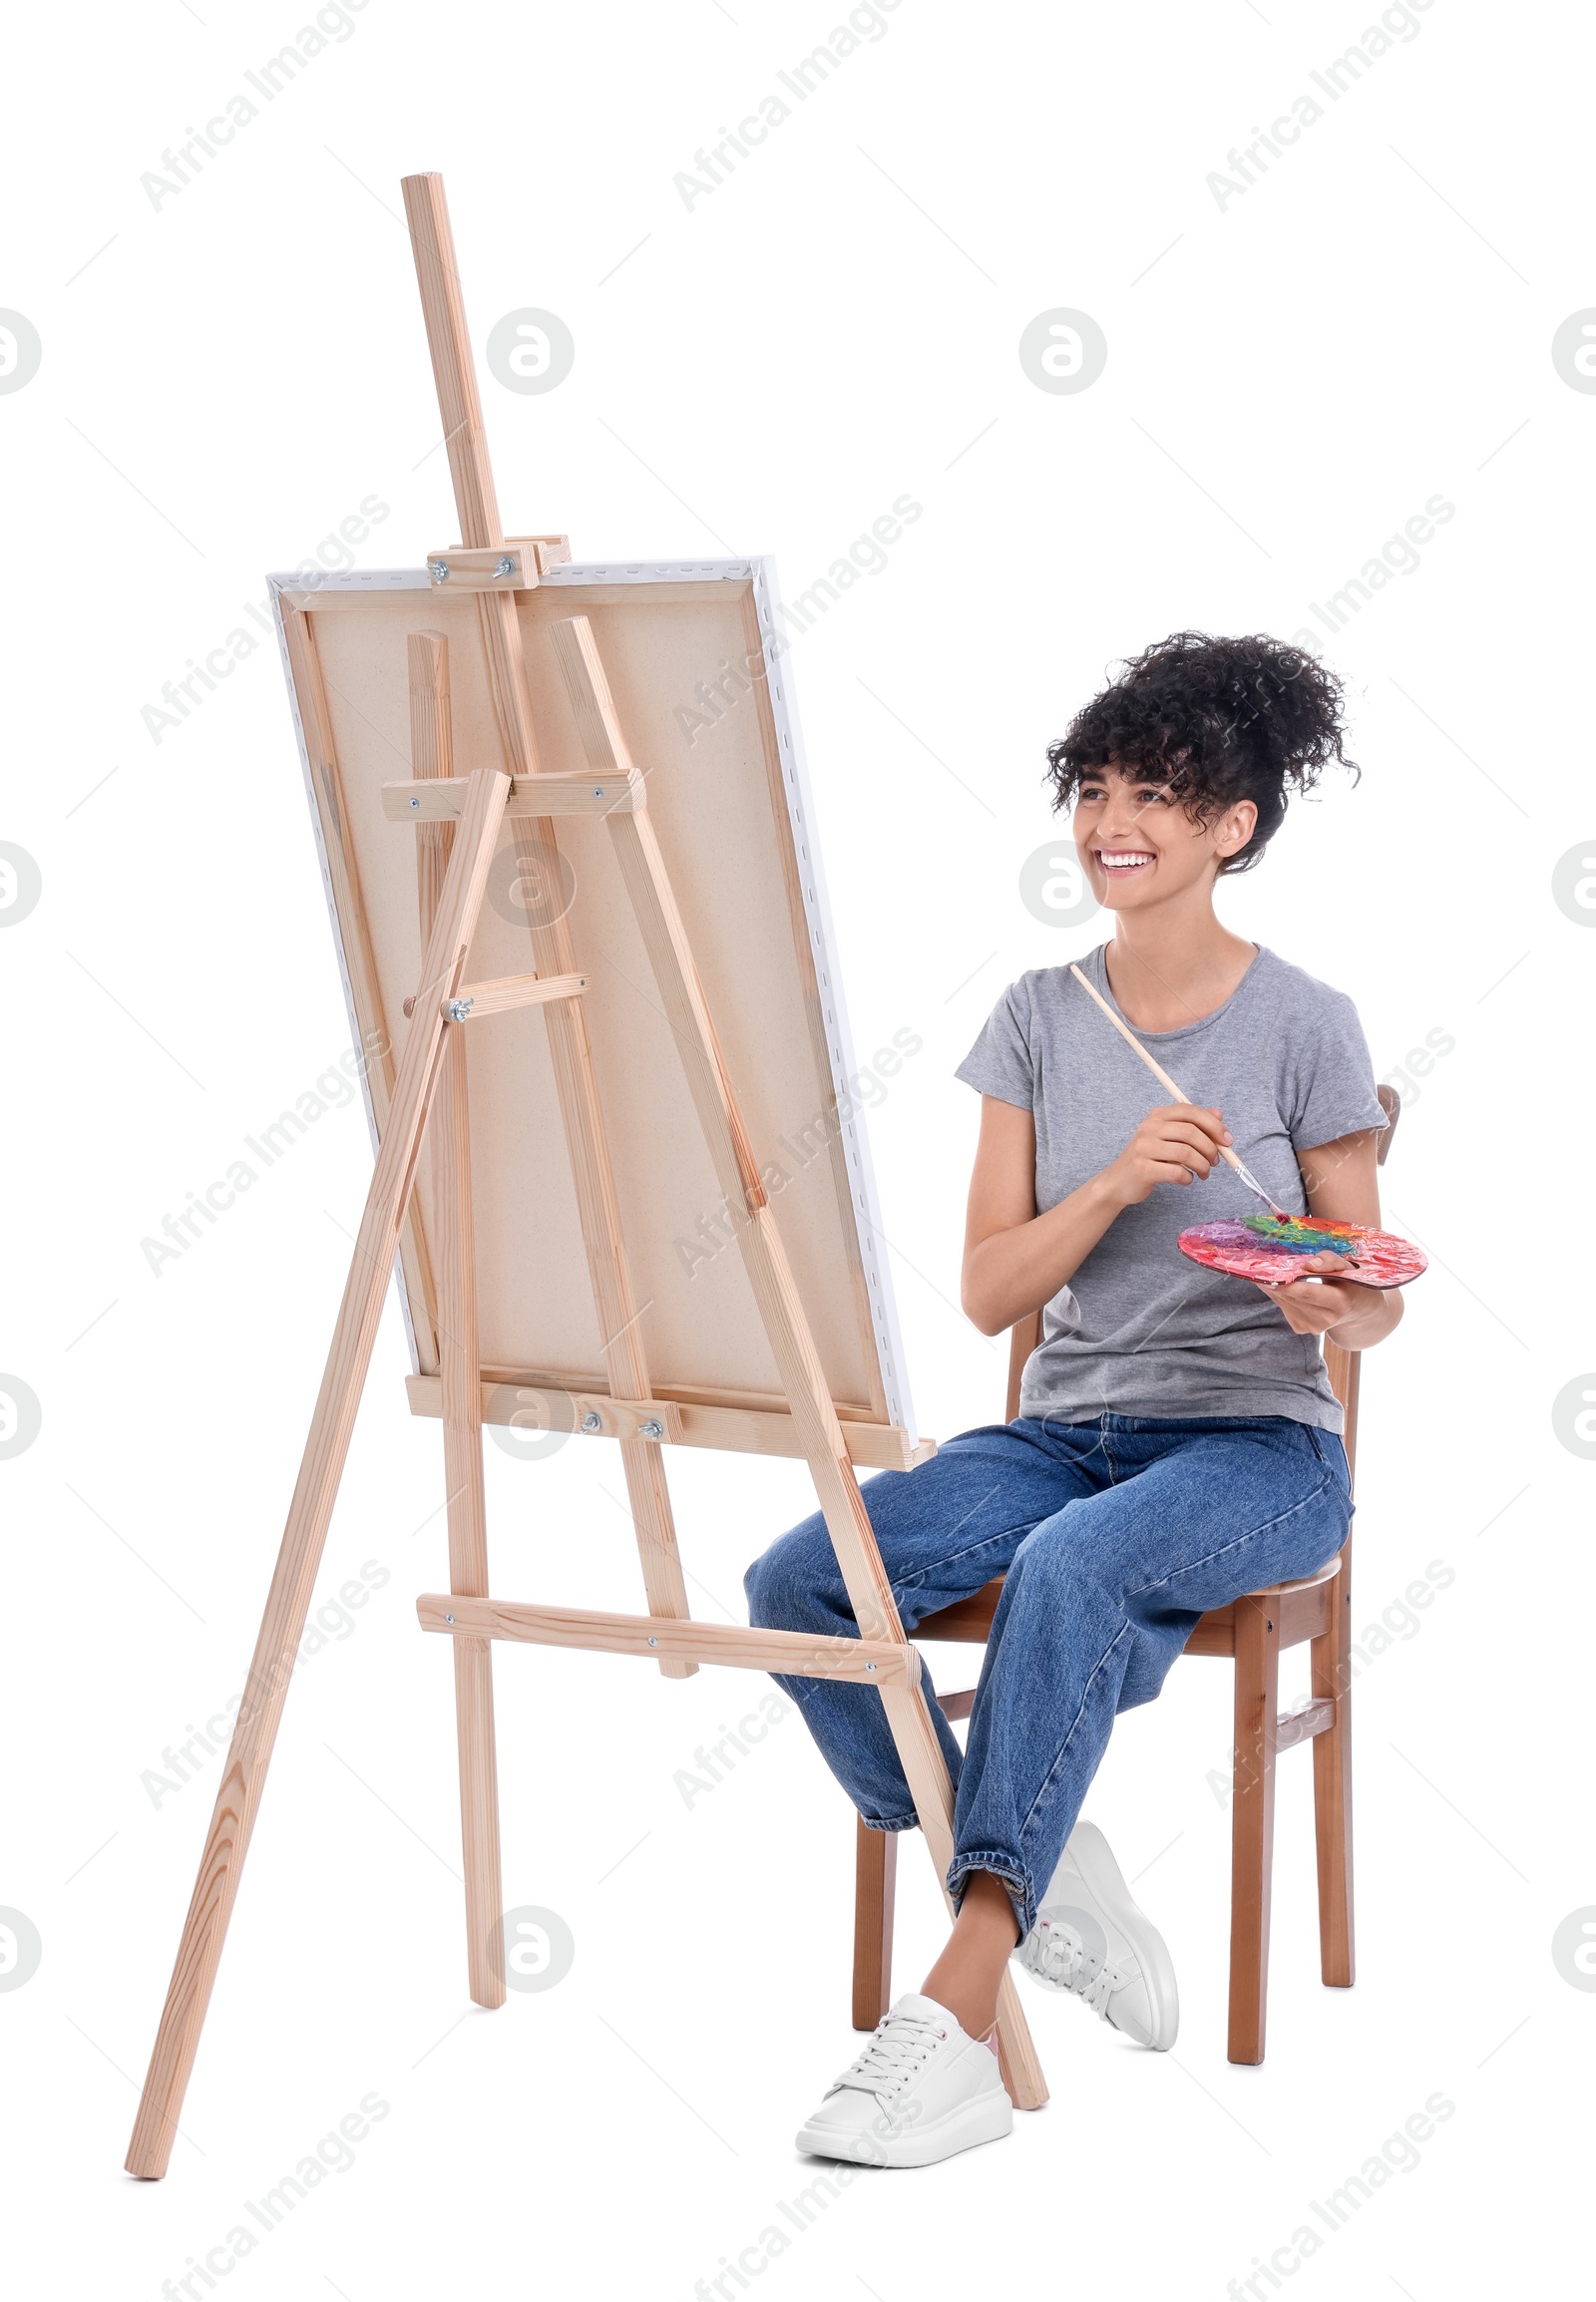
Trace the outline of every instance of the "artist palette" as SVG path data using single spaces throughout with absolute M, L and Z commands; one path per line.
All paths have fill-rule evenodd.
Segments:
M 1184 1255 L 1205 1267 L 1264 1284 L 1284 1284 L 1305 1276 L 1302 1267 L 1307 1258 L 1327 1250 L 1345 1257 L 1350 1268 L 1325 1275 L 1379 1289 L 1400 1287 L 1420 1275 L 1427 1266 L 1425 1254 L 1400 1237 L 1371 1228 L 1308 1218 L 1280 1218 L 1261 1215 L 1215 1221 L 1181 1232 L 1177 1244 Z

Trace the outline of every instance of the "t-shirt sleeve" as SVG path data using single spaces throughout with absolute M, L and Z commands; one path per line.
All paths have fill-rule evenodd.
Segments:
M 1349 996 L 1326 989 L 1318 1013 L 1303 1017 L 1292 1061 L 1289 1089 L 1290 1137 L 1295 1150 L 1306 1151 L 1364 1129 L 1382 1129 L 1389 1123 L 1378 1098 L 1369 1050 L 1356 1008 Z
M 998 1000 L 971 1051 L 957 1068 L 955 1076 L 978 1090 L 1029 1111 L 1034 1110 L 1034 1065 L 1028 1031 L 1030 1001 L 1024 978 L 1010 985 Z

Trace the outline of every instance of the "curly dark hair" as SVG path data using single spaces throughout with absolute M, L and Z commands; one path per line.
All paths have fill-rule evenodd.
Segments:
M 1342 681 L 1307 651 L 1265 635 L 1218 637 L 1190 630 L 1176 632 L 1125 663 L 1115 680 L 1082 709 L 1047 753 L 1056 810 L 1071 805 L 1086 775 L 1111 764 L 1166 787 L 1196 824 L 1209 823 L 1240 799 L 1251 799 L 1259 810 L 1249 843 L 1219 865 L 1221 875 L 1250 869 L 1285 818 L 1289 790 L 1307 794 L 1331 759 L 1360 774 L 1343 750 Z

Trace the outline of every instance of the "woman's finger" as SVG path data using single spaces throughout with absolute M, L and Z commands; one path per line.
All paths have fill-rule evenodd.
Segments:
M 1170 1130 L 1159 1132 L 1149 1146 L 1155 1155 L 1187 1164 L 1200 1164 L 1205 1175 L 1216 1162 L 1217 1155 L 1212 1144 L 1183 1131 Z
M 1151 1119 L 1164 1122 L 1175 1129 L 1193 1129 L 1199 1138 L 1217 1147 L 1221 1143 L 1228 1143 L 1231 1139 L 1220 1115 L 1202 1107 L 1187 1105 L 1170 1105 L 1149 1115 Z
M 1167 1121 L 1157 1127 L 1158 1138 L 1164 1142 L 1182 1144 L 1192 1149 L 1211 1162 L 1218 1156 L 1214 1140 L 1183 1121 Z
M 1184 1104 L 1163 1107 L 1181 1120 L 1194 1125 L 1216 1142 L 1229 1139 L 1229 1133 L 1221 1113 L 1208 1107 Z
M 1180 1146 L 1164 1146 L 1162 1163 L 1186 1182 L 1207 1178 L 1211 1171 L 1211 1163 L 1193 1148 Z

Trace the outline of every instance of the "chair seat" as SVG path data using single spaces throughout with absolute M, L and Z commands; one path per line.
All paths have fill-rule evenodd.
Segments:
M 1283 1582 L 1250 1595 L 1254 1599 L 1280 1601 L 1281 1646 L 1292 1646 L 1323 1632 L 1330 1612 L 1327 1587 L 1340 1573 L 1340 1553 L 1308 1577 Z M 998 1576 L 968 1598 L 921 1620 L 913 1636 L 957 1643 L 985 1644 L 988 1640 L 1005 1579 Z M 1234 1655 L 1235 1623 L 1234 1604 L 1203 1614 L 1184 1650 L 1190 1655 Z

